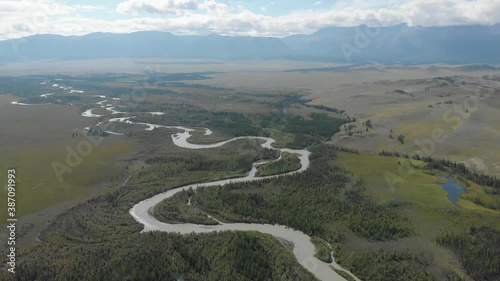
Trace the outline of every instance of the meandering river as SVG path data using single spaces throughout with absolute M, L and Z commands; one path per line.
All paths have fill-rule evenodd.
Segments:
M 151 211 L 156 205 L 180 192 L 191 188 L 195 190 L 202 187 L 215 186 L 221 186 L 232 183 L 256 181 L 284 176 L 288 176 L 306 171 L 310 164 L 309 158 L 310 152 L 306 150 L 298 150 L 285 148 L 281 149 L 271 146 L 276 141 L 271 138 L 254 136 L 233 138 L 228 140 L 210 144 L 195 144 L 187 142 L 194 129 L 178 126 L 167 126 L 130 121 L 135 117 L 133 116 L 118 118 L 112 118 L 108 122 L 119 122 L 127 124 L 141 125 L 146 126 L 146 130 L 150 131 L 156 128 L 167 128 L 182 131 L 172 135 L 172 140 L 175 145 L 188 149 L 207 149 L 219 147 L 234 141 L 244 139 L 257 139 L 262 141 L 261 147 L 295 154 L 299 157 L 301 166 L 298 170 L 277 175 L 261 177 L 256 176 L 257 166 L 276 160 L 264 161 L 259 161 L 253 164 L 252 168 L 248 175 L 243 177 L 188 185 L 169 190 L 142 201 L 133 206 L 129 212 L 136 221 L 144 225 L 143 232 L 156 231 L 172 232 L 181 234 L 196 233 L 204 233 L 216 231 L 256 231 L 284 239 L 293 243 L 293 252 L 298 262 L 319 279 L 325 281 L 346 280 L 331 268 L 345 272 L 358 281 L 361 281 L 347 270 L 343 268 L 334 261 L 326 264 L 315 257 L 315 247 L 309 236 L 299 230 L 295 230 L 283 225 L 239 223 L 220 223 L 216 225 L 203 225 L 187 223 L 179 224 L 170 224 L 161 222 L 151 215 Z M 84 116 L 91 117 L 96 117 L 89 109 Z M 208 136 L 212 133 L 209 129 L 203 129 Z

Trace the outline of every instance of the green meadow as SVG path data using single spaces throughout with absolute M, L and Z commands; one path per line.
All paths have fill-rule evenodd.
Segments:
M 370 196 L 378 202 L 383 203 L 395 200 L 408 200 L 421 202 L 433 207 L 446 208 L 452 208 L 456 206 L 448 200 L 446 191 L 441 188 L 438 183 L 443 182 L 443 179 L 435 175 L 425 173 L 421 168 L 426 164 L 416 160 L 381 156 L 346 153 L 342 152 L 339 159 L 340 166 L 353 173 L 356 177 L 360 177 L 366 182 L 367 192 Z
M 395 200 L 414 202 L 418 202 L 434 209 L 440 208 L 451 209 L 458 207 L 447 199 L 447 192 L 438 184 L 446 181 L 436 171 L 425 169 L 425 162 L 412 159 L 361 154 L 356 154 L 341 152 L 338 162 L 340 166 L 366 182 L 366 193 L 374 200 L 380 203 L 386 203 Z M 467 186 L 466 191 L 458 200 L 459 207 L 470 210 L 494 214 L 500 214 L 498 210 L 489 209 L 474 203 L 470 199 L 475 197 L 492 204 L 499 201 L 498 195 L 486 194 L 483 186 L 464 180 L 460 177 L 452 175 L 463 186 Z
M 111 182 L 113 178 L 117 178 L 114 183 L 118 183 L 118 177 L 121 177 L 125 164 L 113 162 L 114 158 L 131 150 L 132 146 L 131 142 L 125 139 L 121 140 L 109 138 L 103 141 L 100 145 L 94 146 L 92 152 L 87 156 L 83 156 L 80 165 L 76 166 L 69 171 L 63 174 L 60 181 L 51 164 L 56 161 L 66 166 L 67 155 L 66 146 L 76 148 L 79 140 L 75 139 L 73 142 L 19 149 L 16 149 L 3 153 L 3 160 L 0 164 L 0 179 L 1 183 L 7 183 L 7 169 L 16 168 L 16 217 L 40 211 L 56 204 L 84 198 L 92 194 L 93 189 L 101 182 Z M 6 219 L 6 208 L 0 208 L 0 220 Z M 6 189 L 2 189 L 2 199 L 6 194 Z

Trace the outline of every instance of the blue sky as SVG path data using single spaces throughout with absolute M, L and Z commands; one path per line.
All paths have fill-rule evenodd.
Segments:
M 388 1 L 378 0 L 276 0 L 272 1 L 256 0 L 112 0 L 105 1 L 89 0 L 1 0 L 0 5 L 0 39 L 17 38 L 34 34 L 43 34 L 80 35 L 95 32 L 110 32 L 123 33 L 147 30 L 167 31 L 176 34 L 205 34 L 216 33 L 224 35 L 275 36 L 279 37 L 302 33 L 312 33 L 326 26 L 354 26 L 364 24 L 387 26 L 403 23 L 413 26 L 435 26 L 477 24 L 490 25 L 500 23 L 500 1 L 484 0 L 392 0 Z
M 224 1 L 218 1 L 236 5 L 243 5 L 248 9 L 256 13 L 263 13 L 274 16 L 281 15 L 285 15 L 290 12 L 308 9 L 315 9 L 333 6 L 336 2 L 335 0 L 322 0 L 324 1 L 306 0 L 302 1 L 278 0 L 273 1 L 257 0 L 252 1 L 246 0 L 226 0 Z M 87 1 L 83 0 L 69 0 L 65 1 L 60 1 L 68 4 L 79 5 L 88 5 L 103 6 L 110 10 L 114 10 L 119 3 L 124 2 L 120 0 L 111 0 L 105 1 L 91 0 Z
M 318 10 L 332 8 L 332 9 L 336 7 L 336 5 L 340 7 L 348 7 L 350 3 L 359 8 L 360 1 L 347 1 L 325 0 L 276 0 L 272 1 L 260 0 L 221 0 L 218 2 L 234 5 L 241 5 L 255 13 L 260 13 L 271 16 L 281 16 L 289 14 L 289 13 L 304 10 Z M 115 10 L 118 4 L 124 1 L 119 0 L 111 0 L 105 1 L 91 0 L 87 1 L 83 0 L 68 0 L 59 2 L 75 5 L 89 5 L 102 6 L 111 11 Z M 364 1 L 364 8 L 383 7 L 388 7 L 400 1 Z M 117 16 L 110 13 L 93 13 L 93 14 L 111 19 Z M 196 1 L 200 3 L 204 1 Z

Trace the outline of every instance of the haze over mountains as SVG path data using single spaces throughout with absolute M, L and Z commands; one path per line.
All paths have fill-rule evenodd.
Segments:
M 364 26 L 352 27 L 327 27 L 309 35 L 295 35 L 283 38 L 260 37 L 222 36 L 216 34 L 200 36 L 177 36 L 168 32 L 152 31 L 138 32 L 126 34 L 94 33 L 82 36 L 36 35 L 19 39 L 0 42 L 0 63 L 21 61 L 114 58 L 197 58 L 231 60 L 256 59 L 276 59 L 309 60 L 340 62 L 366 62 L 371 61 L 389 63 L 432 63 L 436 62 L 451 63 L 500 63 L 500 24 L 489 26 L 412 27 L 402 24 L 396 26 L 376 28 Z

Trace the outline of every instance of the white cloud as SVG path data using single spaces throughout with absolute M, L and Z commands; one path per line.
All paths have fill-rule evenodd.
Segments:
M 448 0 L 441 0 L 437 1 L 429 0 L 421 0 L 417 1 L 409 1 L 400 5 L 399 10 L 404 12 L 406 22 L 410 25 L 422 25 L 426 26 L 441 25 L 481 24 L 495 24 L 500 22 L 500 1 L 482 0 L 470 1 Z
M 142 12 L 152 13 L 167 14 L 174 14 L 181 10 L 198 10 L 198 2 L 195 0 L 166 0 L 162 1 L 152 0 L 127 0 L 117 5 L 117 11 L 124 13 L 130 13 L 134 14 Z
M 71 8 L 75 11 L 83 12 L 92 11 L 101 10 L 105 10 L 106 8 L 102 6 L 86 5 L 76 5 Z
M 117 11 L 131 14 L 129 18 L 118 20 L 88 17 L 84 12 L 103 8 L 99 6 L 84 6 L 61 4 L 51 1 L 37 1 L 33 0 L 15 1 L 0 1 L 0 39 L 15 38 L 38 33 L 51 33 L 67 35 L 79 35 L 94 32 L 129 32 L 145 30 L 154 30 L 169 31 L 175 34 L 200 34 L 217 33 L 227 35 L 282 36 L 299 33 L 312 33 L 325 26 L 351 26 L 363 24 L 375 19 L 383 26 L 405 23 L 413 25 L 436 26 L 470 24 L 493 24 L 500 23 L 500 1 L 482 0 L 396 0 L 390 4 L 381 0 L 368 0 L 340 1 L 332 7 L 312 10 L 295 11 L 281 16 L 270 16 L 258 11 L 251 11 L 240 4 L 233 4 L 229 1 L 203 0 L 198 3 L 193 0 L 173 0 L 163 1 L 141 0 L 127 0 L 117 5 Z M 162 15 L 167 13 L 175 14 L 164 18 L 158 18 L 156 14 Z M 319 7 L 327 7 L 323 4 Z

